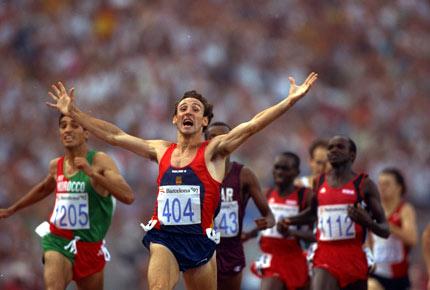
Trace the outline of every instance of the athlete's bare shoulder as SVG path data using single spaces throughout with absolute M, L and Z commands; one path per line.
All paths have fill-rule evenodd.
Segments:
M 52 159 L 49 164 L 49 175 L 53 177 L 55 177 L 57 173 L 57 166 L 58 162 L 60 159 L 60 157 L 58 157 L 53 159 Z
M 255 173 L 248 167 L 244 165 L 243 166 L 240 172 L 240 178 L 243 184 L 247 184 L 254 183 L 257 178 Z

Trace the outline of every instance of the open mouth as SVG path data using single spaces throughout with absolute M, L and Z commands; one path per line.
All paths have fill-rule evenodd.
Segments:
M 64 141 L 68 142 L 73 140 L 72 136 L 68 135 L 67 134 L 64 138 Z
M 183 126 L 186 127 L 192 127 L 194 123 L 193 122 L 193 121 L 189 119 L 185 119 L 183 122 Z

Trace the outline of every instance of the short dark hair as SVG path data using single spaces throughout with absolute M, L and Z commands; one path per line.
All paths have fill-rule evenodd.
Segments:
M 208 129 L 212 127 L 219 126 L 224 127 L 228 129 L 228 131 L 231 131 L 232 128 L 226 123 L 220 121 L 216 121 L 218 122 L 215 122 L 207 126 L 207 127 L 204 131 L 205 140 L 207 140 L 209 136 L 208 135 Z
M 322 148 L 327 149 L 328 147 L 328 140 L 319 138 L 317 139 L 315 139 L 311 144 L 309 148 L 309 155 L 312 160 L 314 158 L 314 154 L 317 148 Z
M 208 125 L 209 125 L 213 117 L 213 105 L 208 102 L 207 99 L 200 94 L 195 91 L 196 90 L 192 90 L 184 93 L 184 94 L 175 104 L 175 108 L 174 115 L 178 114 L 177 113 L 178 106 L 181 101 L 187 98 L 193 98 L 199 100 L 204 106 L 204 111 L 203 116 L 208 118 Z M 204 126 L 202 131 L 205 131 L 207 127 L 208 126 Z
M 65 117 L 68 116 L 62 113 L 59 115 L 58 122 L 59 127 L 61 124 L 62 117 L 63 118 Z M 78 125 L 82 127 L 84 131 L 89 131 L 82 125 L 80 124 Z
M 295 168 L 299 170 L 300 168 L 300 159 L 298 155 L 292 152 L 288 151 L 284 152 L 280 153 L 282 154 L 279 154 L 288 158 L 291 158 L 294 162 L 294 164 Z
M 400 170 L 394 167 L 387 167 L 382 170 L 380 174 L 385 174 L 392 175 L 394 178 L 397 184 L 400 185 L 401 189 L 401 196 L 403 196 L 406 194 L 407 188 L 406 182 L 404 177 Z
M 230 130 L 232 130 L 231 126 L 224 122 L 218 121 L 215 122 L 208 126 L 208 127 L 221 126 L 228 128 Z

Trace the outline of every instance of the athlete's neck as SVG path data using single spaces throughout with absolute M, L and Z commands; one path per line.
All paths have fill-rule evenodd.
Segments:
M 342 185 L 350 181 L 354 174 L 351 167 L 351 163 L 347 162 L 349 163 L 339 164 L 341 165 L 332 166 L 332 168 L 327 174 L 328 180 L 330 185 L 333 186 L 337 187 Z
M 77 147 L 70 148 L 66 148 L 64 158 L 67 169 L 65 167 L 65 171 L 68 171 L 68 174 L 73 174 L 77 169 L 74 163 L 75 156 L 76 157 L 86 157 L 88 152 L 88 149 L 86 143 L 82 145 Z
M 86 144 L 84 144 L 79 146 L 71 148 L 65 148 L 65 159 L 69 159 L 73 160 L 76 157 L 86 157 L 88 150 L 88 148 Z
M 398 207 L 402 200 L 400 196 L 394 196 L 388 200 L 382 199 L 381 200 L 384 211 L 387 216 L 391 214 Z
M 183 152 L 195 149 L 197 147 L 202 143 L 202 134 L 184 135 L 178 132 L 177 141 L 177 147 L 180 152 Z
M 286 184 L 277 184 L 275 187 L 279 194 L 282 195 L 288 195 L 294 192 L 295 191 L 295 187 L 293 182 Z
M 80 146 L 71 148 L 66 148 L 65 153 L 65 160 L 72 164 L 74 163 L 74 158 L 77 157 L 86 157 L 88 150 L 87 145 L 85 144 Z

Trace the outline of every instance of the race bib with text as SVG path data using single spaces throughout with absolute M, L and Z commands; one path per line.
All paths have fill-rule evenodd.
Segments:
M 215 230 L 220 232 L 222 237 L 234 237 L 238 235 L 239 231 L 239 209 L 237 201 L 232 201 L 228 202 L 222 202 L 220 211 L 215 219 Z
M 404 250 L 402 242 L 398 239 L 392 236 L 387 239 L 382 238 L 375 235 L 373 235 L 374 241 L 373 249 L 374 257 L 376 263 L 399 263 L 402 261 L 404 254 Z
M 191 185 L 171 185 L 167 186 L 160 186 L 157 199 L 158 205 L 158 219 L 162 225 L 188 225 L 201 223 L 200 187 Z
M 50 222 L 58 228 L 63 229 L 73 230 L 88 229 L 90 228 L 89 209 L 88 197 L 88 193 L 63 193 L 59 194 L 56 194 L 56 199 L 53 213 L 51 217 Z
M 284 238 L 283 235 L 278 232 L 277 228 L 276 223 L 285 218 L 296 215 L 299 213 L 299 208 L 297 205 L 277 204 L 269 204 L 269 206 L 275 218 L 275 225 L 271 228 L 265 229 L 267 230 L 262 231 L 262 236 L 267 237 L 280 238 Z M 291 226 L 292 229 L 296 229 L 298 227 L 294 226 Z
M 338 205 L 334 205 L 318 206 L 318 228 L 320 232 L 320 236 L 319 239 L 323 241 L 329 241 L 340 240 L 353 239 L 356 237 L 355 224 L 349 217 L 347 213 L 348 204 L 342 204 Z

